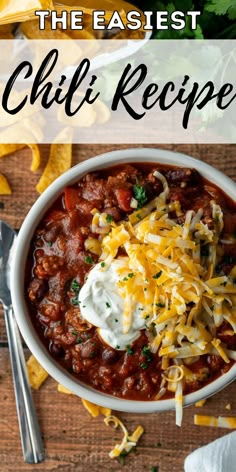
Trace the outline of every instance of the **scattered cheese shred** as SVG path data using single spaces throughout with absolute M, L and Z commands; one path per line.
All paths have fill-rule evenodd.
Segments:
M 231 403 L 228 403 L 225 407 L 226 410 L 230 411 L 231 409 Z
M 81 398 L 82 403 L 86 410 L 90 413 L 92 417 L 96 417 L 102 414 L 107 417 L 109 417 L 111 414 L 111 409 L 100 406 L 93 403 L 87 400 Z
M 195 403 L 195 407 L 203 407 L 205 405 L 206 401 L 206 399 L 203 399 Z
M 131 436 L 129 434 L 126 428 L 120 419 L 113 415 L 112 415 L 105 417 L 104 421 L 107 426 L 111 423 L 114 423 L 114 427 L 116 428 L 120 427 L 122 430 L 124 434 L 124 436 L 120 444 L 116 444 L 114 448 L 109 454 L 110 458 L 115 458 L 119 456 L 123 452 L 129 453 L 133 447 L 135 447 L 138 441 L 142 435 L 144 431 L 143 427 L 139 425 Z
M 218 427 L 222 428 L 235 429 L 236 427 L 236 417 L 223 417 L 219 416 L 219 417 L 210 416 L 194 415 L 194 424 L 196 425 L 205 426 Z

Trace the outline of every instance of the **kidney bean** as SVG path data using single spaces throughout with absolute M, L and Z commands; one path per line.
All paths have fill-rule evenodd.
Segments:
M 211 372 L 219 372 L 220 374 L 220 371 L 224 363 L 223 359 L 219 356 L 213 355 L 208 355 L 207 358 L 207 363 L 209 364 Z
M 49 350 L 53 356 L 54 357 L 59 358 L 63 358 L 65 353 L 65 352 L 61 345 L 54 342 L 50 342 L 49 346 Z
M 119 355 L 118 351 L 115 350 L 110 348 L 106 348 L 103 352 L 102 355 L 102 359 L 108 364 L 112 364 L 116 363 L 119 359 Z

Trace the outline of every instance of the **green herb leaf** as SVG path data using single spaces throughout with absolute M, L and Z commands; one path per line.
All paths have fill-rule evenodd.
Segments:
M 71 284 L 71 290 L 77 293 L 80 289 L 80 286 L 78 282 L 74 279 Z
M 107 223 L 110 223 L 114 220 L 113 219 L 112 215 L 108 214 L 107 213 L 106 219 Z
M 72 298 L 71 300 L 71 304 L 75 306 L 79 304 L 79 302 L 77 298 Z
M 137 200 L 138 204 L 138 208 L 142 208 L 147 201 L 147 197 L 146 192 L 143 186 L 141 186 L 136 184 L 133 186 L 133 190 L 134 198 Z
M 227 14 L 230 19 L 236 19 L 236 7 L 235 0 L 208 0 L 207 5 L 206 3 L 205 9 L 206 11 L 214 13 L 217 15 L 223 15 Z
M 111 306 L 107 301 L 106 304 L 106 308 L 111 308 Z
M 158 467 L 154 466 L 151 467 L 151 472 L 158 472 Z
M 92 264 L 93 262 L 92 258 L 89 256 L 85 256 L 85 262 L 88 264 Z
M 127 345 L 126 347 L 126 351 L 128 355 L 133 355 L 134 354 L 134 350 L 132 349 L 130 345 Z
M 159 272 L 155 274 L 152 278 L 154 279 L 158 279 L 162 274 L 162 273 L 161 269 Z

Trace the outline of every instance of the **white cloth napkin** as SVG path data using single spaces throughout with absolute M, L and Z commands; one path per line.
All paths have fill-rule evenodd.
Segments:
M 223 437 L 216 440 L 205 446 L 198 449 L 193 452 L 187 457 L 185 461 L 184 468 L 185 472 L 236 472 L 236 432 L 233 432 Z

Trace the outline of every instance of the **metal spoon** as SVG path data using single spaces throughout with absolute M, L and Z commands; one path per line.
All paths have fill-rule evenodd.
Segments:
M 9 348 L 13 378 L 17 410 L 21 439 L 23 454 L 26 463 L 37 463 L 43 461 L 45 457 L 44 453 L 44 449 L 32 397 L 31 391 L 28 380 L 23 350 L 17 325 L 14 316 L 12 305 L 9 280 L 10 268 L 14 248 L 14 244 L 16 240 L 16 234 L 12 228 L 4 222 L 0 220 L 0 301 L 3 305 Z

